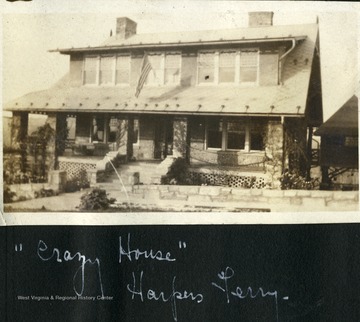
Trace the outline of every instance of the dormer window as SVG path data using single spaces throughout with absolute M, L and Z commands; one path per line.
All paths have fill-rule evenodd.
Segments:
M 146 81 L 146 85 L 152 86 L 173 85 L 177 85 L 180 83 L 181 65 L 181 53 L 149 53 L 148 58 L 151 68 Z
M 129 85 L 130 79 L 130 56 L 114 55 L 102 55 L 98 56 L 85 56 L 84 60 L 83 77 L 83 85 L 101 85 L 105 86 L 118 85 Z
M 207 51 L 199 52 L 198 57 L 198 84 L 256 84 L 258 80 L 258 67 L 259 55 L 258 50 L 226 50 L 222 51 Z

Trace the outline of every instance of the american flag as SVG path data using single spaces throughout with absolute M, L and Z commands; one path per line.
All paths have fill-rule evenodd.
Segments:
M 138 82 L 136 90 L 135 97 L 138 97 L 142 89 L 147 77 L 149 73 L 152 68 L 147 56 L 147 53 L 144 53 L 144 55 L 141 68 L 141 73 Z

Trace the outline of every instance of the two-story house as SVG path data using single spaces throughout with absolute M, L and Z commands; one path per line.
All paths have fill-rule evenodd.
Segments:
M 222 30 L 194 31 L 150 34 L 137 34 L 137 23 L 125 17 L 117 19 L 116 32 L 99 47 L 69 48 L 53 50 L 70 57 L 70 71 L 66 77 L 49 89 L 28 94 L 5 105 L 7 110 L 13 111 L 13 122 L 22 132 L 12 136 L 21 141 L 24 136 L 28 113 L 47 113 L 49 122 L 57 132 L 53 166 L 70 171 L 65 161 L 61 162 L 61 155 L 65 154 L 69 163 L 71 156 L 86 155 L 103 156 L 110 151 L 116 151 L 126 155 L 128 160 L 162 160 L 170 156 L 184 156 L 195 172 L 212 167 L 218 171 L 226 170 L 258 177 L 260 186 L 264 186 L 266 180 L 273 180 L 279 177 L 284 168 L 307 170 L 310 164 L 312 128 L 322 123 L 322 109 L 319 40 L 319 24 L 273 26 L 273 12 L 250 12 L 248 28 Z M 72 152 L 61 144 L 65 139 Z

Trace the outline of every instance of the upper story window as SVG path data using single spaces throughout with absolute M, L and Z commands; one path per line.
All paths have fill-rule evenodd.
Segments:
M 94 56 L 89 56 L 85 58 L 84 65 L 84 71 L 83 75 L 84 79 L 84 84 L 97 84 L 97 79 L 98 61 L 98 57 Z
M 100 68 L 99 72 L 100 84 L 103 85 L 109 85 L 113 84 L 114 56 L 100 56 Z
M 116 59 L 116 66 L 115 81 L 116 85 L 121 84 L 129 84 L 130 78 L 130 56 L 117 56 Z
M 154 86 L 169 85 L 176 85 L 180 83 L 181 65 L 181 53 L 148 53 L 148 59 L 151 66 L 151 69 L 147 77 L 146 84 Z
M 98 56 L 86 56 L 84 60 L 83 79 L 83 83 L 86 85 L 128 85 L 130 80 L 130 56 L 110 55 L 102 55 Z
M 248 50 L 244 51 L 240 50 L 224 50 L 226 51 L 199 52 L 198 57 L 198 84 L 256 84 L 258 80 L 259 53 L 258 50 Z
M 213 52 L 205 52 L 203 53 L 199 53 L 198 60 L 198 77 L 199 83 L 214 83 L 215 81 L 215 53 Z

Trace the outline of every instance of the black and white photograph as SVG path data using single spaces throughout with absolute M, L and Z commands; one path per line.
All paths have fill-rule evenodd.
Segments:
M 260 5 L 230 2 L 229 10 L 214 12 L 219 3 L 210 1 L 207 15 L 193 15 L 203 1 L 172 9 L 171 2 L 150 2 L 119 10 L 119 14 L 89 13 L 10 14 L 4 16 L 3 173 L 4 209 L 8 212 L 94 211 L 107 210 L 116 212 L 193 211 L 243 212 L 358 211 L 358 102 L 357 33 L 347 30 L 357 30 L 357 12 L 349 5 L 347 11 L 301 10 L 281 11 L 282 5 L 266 5 L 267 11 Z
M 292 1 L 193 1 L 43 0 L 5 1 L 2 7 L 2 53 L 0 61 L 2 72 L 1 122 L 2 187 L 0 228 L 0 269 L 3 273 L 0 283 L 5 290 L 0 309 L 5 321 L 177 321 L 221 322 L 360 321 L 360 242 L 358 125 L 360 16 L 360 4 L 349 2 Z

